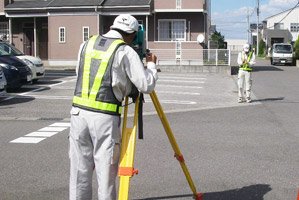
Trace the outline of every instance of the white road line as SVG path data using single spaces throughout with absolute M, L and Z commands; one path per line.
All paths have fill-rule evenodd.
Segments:
M 37 131 L 30 133 L 24 136 L 29 137 L 50 137 L 60 132 L 46 132 Z
M 70 123 L 56 122 L 58 123 L 55 123 L 48 126 L 62 127 L 70 127 Z
M 196 77 L 179 77 L 165 76 L 159 76 L 159 78 L 164 79 L 182 79 L 193 80 L 204 79 L 204 80 L 208 78 Z
M 162 80 L 164 79 L 160 80 L 159 78 L 158 82 L 168 82 L 183 83 L 206 83 L 202 81 L 189 81 L 175 80 Z
M 189 86 L 175 85 L 167 85 L 159 84 L 158 82 L 157 87 L 159 86 L 162 87 L 171 87 L 182 88 L 186 88 L 199 89 L 204 87 L 196 86 Z
M 56 122 L 46 127 L 42 128 L 37 131 L 32 132 L 28 134 L 23 137 L 20 137 L 12 141 L 9 142 L 11 143 L 33 143 L 35 144 L 40 142 L 45 139 L 50 137 L 70 127 L 70 123 L 58 122 Z
M 158 73 L 159 77 L 167 76 L 174 77 L 207 77 L 207 75 L 205 74 L 199 74 L 201 75 L 197 74 L 190 74 L 192 73 L 188 74 L 172 74 L 166 73 L 168 74 Z
M 55 132 L 58 131 L 59 132 L 64 130 L 68 128 L 69 127 L 44 127 L 44 128 L 38 130 L 38 131 L 42 131 L 49 132 L 47 131 L 51 132 Z
M 39 138 L 33 137 L 21 137 L 19 138 L 18 138 L 14 140 L 10 141 L 10 143 L 31 143 L 35 144 L 40 142 L 45 139 L 47 138 L 43 138 L 37 137 Z
M 176 104 L 189 105 L 193 105 L 198 103 L 196 102 L 190 101 L 186 101 L 172 100 L 159 100 L 160 103 L 169 104 Z M 145 99 L 145 102 L 152 102 L 152 100 L 150 99 Z
M 42 86 L 42 87 L 35 89 L 31 91 L 19 94 L 17 95 L 24 96 L 30 93 L 39 91 L 47 88 L 47 87 Z
M 156 93 L 172 94 L 183 95 L 200 95 L 200 93 L 196 93 L 182 92 L 175 92 L 165 91 L 161 91 L 157 90 Z

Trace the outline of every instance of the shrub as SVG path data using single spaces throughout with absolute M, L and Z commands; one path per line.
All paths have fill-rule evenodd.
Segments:
M 294 58 L 297 59 L 299 59 L 299 35 L 298 38 L 295 42 L 294 48 L 295 50 Z

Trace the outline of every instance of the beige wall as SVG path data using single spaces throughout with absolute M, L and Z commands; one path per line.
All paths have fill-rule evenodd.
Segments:
M 182 9 L 203 9 L 204 0 L 181 0 L 182 2 Z
M 97 14 L 93 16 L 50 16 L 48 19 L 48 27 L 49 33 L 48 44 L 49 60 L 76 60 L 77 58 L 78 52 L 80 45 L 83 41 L 82 30 L 84 26 L 89 26 L 90 36 L 98 34 L 98 21 Z M 66 43 L 59 43 L 59 27 L 66 27 Z
M 4 1 L 2 0 L 0 2 L 0 14 L 3 14 L 4 12 Z
M 182 7 L 180 8 L 183 9 L 203 9 L 204 0 L 181 0 Z M 155 0 L 154 5 L 154 9 L 176 9 L 176 0 Z

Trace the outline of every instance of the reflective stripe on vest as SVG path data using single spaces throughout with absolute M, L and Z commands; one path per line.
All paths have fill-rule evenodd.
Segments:
M 81 97 L 74 96 L 72 103 L 91 108 L 100 110 L 113 112 L 121 114 L 121 107 L 116 104 L 109 103 L 105 102 L 96 101 L 97 93 L 99 92 L 103 77 L 105 73 L 110 59 L 115 50 L 120 44 L 125 43 L 123 40 L 118 39 L 112 42 L 110 46 L 107 51 L 94 50 L 94 46 L 96 41 L 99 36 L 97 35 L 89 39 L 86 49 L 83 71 L 82 90 Z M 90 93 L 89 94 L 90 74 L 91 63 L 92 59 L 97 59 L 102 61 L 98 69 L 97 73 L 95 77 L 94 83 L 92 86 Z
M 249 64 L 242 64 L 242 67 L 238 68 L 241 70 L 251 71 L 252 69 L 253 68 L 249 68 L 248 65 Z M 250 62 L 251 58 L 253 52 L 250 52 L 248 57 L 247 58 L 247 62 Z M 244 56 L 243 52 L 242 55 Z

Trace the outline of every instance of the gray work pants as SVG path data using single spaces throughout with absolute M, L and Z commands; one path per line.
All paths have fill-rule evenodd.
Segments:
M 250 98 L 251 96 L 252 77 L 251 73 L 250 71 L 240 70 L 239 69 L 238 78 L 238 92 L 239 98 L 243 98 L 244 100 L 244 86 L 245 84 L 246 92 L 246 98 Z
M 111 115 L 88 111 L 73 107 L 71 111 L 71 122 L 69 142 L 70 173 L 69 200 L 92 200 L 92 178 L 94 168 L 96 171 L 98 186 L 98 200 L 116 200 L 116 194 L 115 181 L 117 174 L 118 164 L 120 152 L 121 133 L 120 132 L 120 117 Z

